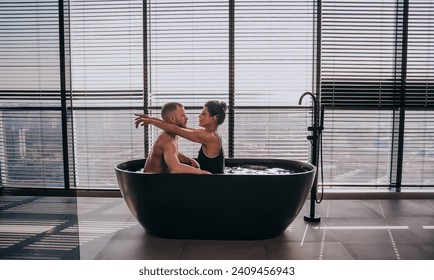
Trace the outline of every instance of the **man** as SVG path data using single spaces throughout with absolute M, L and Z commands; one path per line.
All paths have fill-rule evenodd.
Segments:
M 178 136 L 167 133 L 163 131 L 158 137 L 154 144 L 152 149 L 145 163 L 144 172 L 157 173 L 183 173 L 206 174 L 211 174 L 207 171 L 201 170 L 199 164 L 194 160 L 184 155 L 178 151 Z M 180 103 L 172 102 L 164 105 L 161 112 L 161 115 L 164 121 L 175 124 L 181 127 L 185 128 L 187 123 L 188 118 L 183 107 Z M 136 128 L 141 123 L 138 117 L 136 120 Z

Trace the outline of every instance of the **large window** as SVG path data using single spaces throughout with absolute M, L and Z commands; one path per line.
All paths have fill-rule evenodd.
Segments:
M 133 127 L 134 113 L 142 111 L 144 93 L 143 88 L 143 9 L 141 0 L 120 1 L 91 1 L 70 0 L 71 48 L 71 72 L 75 170 L 76 186 L 80 189 L 111 188 L 116 187 L 116 180 L 114 172 L 114 165 L 127 159 L 143 157 L 144 136 L 142 132 Z
M 403 165 L 403 172 L 402 179 L 404 185 L 434 185 L 434 15 L 434 5 L 433 1 L 425 0 L 409 1 L 407 71 L 406 104 L 408 107 L 405 118 L 405 129 Z
M 323 133 L 324 184 L 328 186 L 366 186 L 373 187 L 390 185 L 391 147 L 392 140 L 393 112 L 382 110 L 331 110 L 326 107 L 325 116 L 325 129 Z
M 11 187 L 43 187 L 48 188 L 64 186 L 61 104 L 59 37 L 59 8 L 57 0 L 35 1 L 23 0 L 18 2 L 12 1 L 0 1 L 0 159 L 1 185 Z
M 162 105 L 170 101 L 178 101 L 186 106 L 190 127 L 198 127 L 198 116 L 205 102 L 212 99 L 225 101 L 229 105 L 228 118 L 219 129 L 223 139 L 226 156 L 241 157 L 283 158 L 309 161 L 311 146 L 306 137 L 312 121 L 312 105 L 310 99 L 298 106 L 299 97 L 305 92 L 314 92 L 324 106 L 323 158 L 324 164 L 324 183 L 328 186 L 367 186 L 371 187 L 434 186 L 434 131 L 433 116 L 434 100 L 433 3 L 428 0 L 375 0 L 269 1 L 247 0 L 189 1 L 181 0 L 22 0 L 0 2 L 0 182 L 2 187 L 24 187 L 102 189 L 118 189 L 113 167 L 118 162 L 145 156 L 161 130 L 154 127 L 135 129 L 134 113 L 145 112 L 158 117 Z M 181 139 L 180 150 L 192 158 L 196 156 L 200 145 Z
M 255 1 L 244 0 L 235 2 L 234 23 L 234 67 L 235 71 L 234 84 L 234 102 L 236 107 L 234 120 L 234 156 L 239 157 L 263 157 L 282 158 L 309 161 L 309 143 L 306 139 L 306 129 L 310 122 L 309 114 L 312 109 L 297 108 L 299 97 L 306 91 L 312 92 L 314 88 L 313 78 L 315 9 L 314 1 Z
M 152 115 L 160 117 L 160 109 L 165 103 L 175 101 L 182 103 L 187 109 L 188 127 L 198 127 L 198 116 L 206 101 L 216 99 L 228 103 L 228 75 L 229 68 L 228 64 L 229 34 L 228 24 L 229 20 L 229 0 L 195 2 L 179 0 L 155 0 L 148 1 L 147 12 L 147 20 L 148 77 L 149 85 L 147 96 Z M 197 156 L 199 144 L 181 140 L 179 149 L 188 156 Z M 227 150 L 227 128 L 226 124 L 218 129 L 224 141 L 224 149 Z M 150 145 L 158 137 L 160 130 L 155 128 L 150 128 Z
M 327 184 L 334 185 L 393 186 L 399 188 L 403 186 L 433 186 L 432 157 L 433 123 L 429 121 L 432 114 L 434 93 L 433 88 L 433 6 L 432 1 L 406 1 L 402 0 L 360 1 L 338 1 L 322 1 L 321 42 L 321 87 L 322 103 L 325 107 L 324 156 L 325 167 L 324 178 Z
M 321 60 L 321 85 L 322 103 L 325 107 L 325 128 L 323 136 L 324 180 L 327 185 L 349 185 L 390 186 L 390 179 L 392 129 L 394 122 L 392 109 L 394 105 L 397 86 L 396 75 L 396 21 L 397 13 L 395 0 L 373 1 L 322 1 Z
M 313 86 L 312 75 L 313 60 L 314 4 L 310 1 L 293 2 L 283 1 L 207 1 L 198 3 L 185 1 L 160 1 L 148 1 L 147 11 L 147 38 L 149 81 L 148 97 L 151 114 L 158 116 L 160 108 L 164 103 L 176 100 L 187 106 L 190 127 L 198 127 L 197 121 L 200 110 L 206 101 L 213 99 L 225 101 L 234 112 L 219 129 L 223 139 L 226 156 L 233 149 L 235 157 L 276 157 L 309 160 L 309 144 L 306 138 L 306 127 L 310 124 L 309 111 L 304 108 L 294 108 L 298 101 L 298 97 L 305 91 L 312 91 Z M 181 148 L 188 156 L 196 156 L 200 145 L 181 140 Z M 151 128 L 150 133 L 151 144 L 158 135 L 159 129 Z M 232 125 L 229 118 L 234 120 Z M 231 144 L 230 138 L 235 139 Z

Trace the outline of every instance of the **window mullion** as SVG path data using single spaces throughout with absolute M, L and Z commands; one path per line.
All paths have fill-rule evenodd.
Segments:
M 396 46 L 395 51 L 395 71 L 396 95 L 395 99 L 397 104 L 394 108 L 394 122 L 392 134 L 392 144 L 390 182 L 390 187 L 395 188 L 396 192 L 400 192 L 402 183 L 402 176 L 404 144 L 405 114 L 405 100 L 406 86 L 407 64 L 408 25 L 408 0 L 398 0 L 397 4 L 396 25 L 396 37 L 395 42 Z
M 234 140 L 235 128 L 235 116 L 234 112 L 235 100 L 235 0 L 229 0 L 229 106 L 228 110 L 229 115 L 228 124 L 228 139 L 229 158 L 234 158 L 234 146 L 235 138 Z

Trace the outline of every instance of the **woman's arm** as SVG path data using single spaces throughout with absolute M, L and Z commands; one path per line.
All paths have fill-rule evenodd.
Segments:
M 173 134 L 178 135 L 191 141 L 203 144 L 208 144 L 212 142 L 214 136 L 203 129 L 183 128 L 171 123 L 166 122 L 160 119 L 143 114 L 136 114 L 137 118 L 135 119 L 136 129 L 139 125 L 149 124 L 153 125 L 169 133 Z

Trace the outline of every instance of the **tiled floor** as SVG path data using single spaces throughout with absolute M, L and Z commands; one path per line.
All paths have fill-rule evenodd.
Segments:
M 302 216 L 308 212 L 309 201 L 296 219 L 283 234 L 273 239 L 252 241 L 186 240 L 164 239 L 147 234 L 131 215 L 122 198 L 68 197 L 46 197 L 0 196 L 0 259 L 100 259 L 107 260 L 140 259 L 169 260 L 182 259 L 202 259 L 206 260 L 219 259 L 250 260 L 259 259 L 342 260 L 355 259 L 359 260 L 434 259 L 434 199 L 370 200 L 325 200 L 316 207 L 317 213 L 321 218 L 321 223 L 306 223 Z

